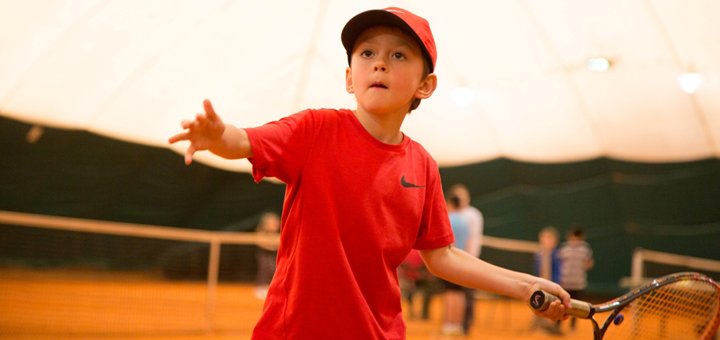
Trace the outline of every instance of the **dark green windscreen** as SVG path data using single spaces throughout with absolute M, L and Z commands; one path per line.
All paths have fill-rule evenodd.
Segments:
M 462 182 L 470 188 L 474 205 L 481 209 L 485 217 L 485 235 L 535 241 L 540 228 L 551 224 L 564 233 L 572 223 L 583 224 L 595 254 L 596 264 L 590 275 L 591 289 L 616 288 L 619 279 L 630 274 L 631 254 L 636 247 L 720 260 L 720 160 L 715 158 L 681 163 L 645 164 L 601 158 L 588 161 L 558 164 L 536 164 L 504 159 L 441 169 L 444 186 Z M 36 143 L 28 143 L 25 136 L 31 125 L 0 117 L 0 210 L 157 225 L 215 230 L 252 230 L 261 212 L 268 210 L 280 211 L 284 192 L 282 185 L 265 182 L 255 184 L 249 174 L 224 171 L 196 163 L 186 168 L 181 156 L 169 150 L 121 142 L 81 131 L 47 129 Z M 106 266 L 132 267 L 137 264 L 136 257 L 157 258 L 168 263 L 173 261 L 172 254 L 180 258 L 206 257 L 206 245 L 184 245 L 148 240 L 119 240 L 98 235 L 84 235 L 68 239 L 62 257 L 92 263 L 96 256 Z M 51 251 L 47 248 L 32 229 L 3 225 L 0 231 L 0 262 L 38 265 L 60 265 Z M 528 257 L 489 250 L 483 254 L 489 261 L 510 266 Z M 243 268 L 254 268 L 253 251 L 236 249 L 233 261 L 248 261 Z M 52 232 L 53 243 L 63 238 L 67 232 Z M 72 244 L 84 248 L 68 256 Z M 108 264 L 107 253 L 118 253 Z M 245 275 L 225 276 L 246 278 L 252 275 Z

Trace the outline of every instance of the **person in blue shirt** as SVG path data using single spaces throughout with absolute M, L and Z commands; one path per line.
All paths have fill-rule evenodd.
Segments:
M 445 291 L 443 296 L 445 307 L 445 313 L 441 330 L 444 335 L 464 335 L 463 323 L 466 305 L 464 287 L 448 281 L 442 280 Z M 462 250 L 467 251 L 470 244 L 470 227 L 466 218 L 461 214 L 459 210 L 461 202 L 459 197 L 455 195 L 450 195 L 447 200 L 447 204 L 450 222 L 454 238 L 454 247 Z

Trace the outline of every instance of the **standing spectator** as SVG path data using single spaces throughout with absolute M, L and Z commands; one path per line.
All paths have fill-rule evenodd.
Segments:
M 538 235 L 539 249 L 535 255 L 535 259 L 536 273 L 539 277 L 544 278 L 553 282 L 559 283 L 560 279 L 561 263 L 559 256 L 559 250 L 558 246 L 559 240 L 559 234 L 556 228 L 550 226 L 542 228 Z M 560 334 L 559 321 L 553 322 L 536 317 L 532 327 L 540 326 L 544 329 L 552 334 Z
M 554 227 L 549 226 L 542 229 L 539 233 L 538 237 L 540 249 L 535 256 L 537 276 L 559 283 L 560 278 L 560 261 L 558 257 L 558 251 L 559 233 Z
M 465 287 L 458 285 L 458 284 L 443 280 L 444 288 L 445 315 L 441 331 L 445 335 L 460 335 L 464 334 L 463 323 L 465 311 Z M 467 251 L 467 247 L 469 243 L 469 227 L 465 218 L 459 212 L 460 202 L 460 198 L 451 194 L 448 200 L 447 205 L 451 227 L 455 239 L 454 243 L 454 247 Z
M 471 205 L 471 197 L 469 191 L 465 185 L 457 184 L 451 187 L 450 192 L 452 196 L 458 197 L 459 201 L 459 207 L 457 211 L 468 224 L 469 232 L 467 248 L 467 252 L 478 258 L 480 257 L 482 242 L 484 219 L 482 214 L 479 209 Z M 475 295 L 475 290 L 471 288 L 464 288 L 465 300 L 465 311 L 463 321 L 463 331 L 465 335 L 468 335 L 474 319 Z
M 256 281 L 257 283 L 255 293 L 258 298 L 264 299 L 267 294 L 269 285 L 275 273 L 277 256 L 277 250 L 279 245 L 280 225 L 280 220 L 277 214 L 273 212 L 266 212 L 261 217 L 256 230 L 258 237 L 256 257 L 257 261 L 258 269 Z
M 407 304 L 409 317 L 412 319 L 417 317 L 416 309 L 414 306 L 414 298 L 417 293 L 421 294 L 422 305 L 420 315 L 423 320 L 429 320 L 429 308 L 431 297 L 434 292 L 433 287 L 434 276 L 430 274 L 425 265 L 418 250 L 412 249 L 408 255 L 398 268 L 398 275 L 402 294 Z
M 567 240 L 560 247 L 558 251 L 558 257 L 561 263 L 559 284 L 575 299 L 583 299 L 583 293 L 587 286 L 587 271 L 593 267 L 594 263 L 592 250 L 589 244 L 585 240 L 585 234 L 583 228 L 578 225 L 572 226 L 567 235 Z M 570 323 L 571 330 L 575 329 L 576 318 L 572 317 Z

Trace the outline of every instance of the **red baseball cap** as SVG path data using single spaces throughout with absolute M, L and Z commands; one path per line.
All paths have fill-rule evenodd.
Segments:
M 437 56 L 436 45 L 429 24 L 427 20 L 408 11 L 397 7 L 389 7 L 384 9 L 369 10 L 361 13 L 349 20 L 342 31 L 341 36 L 342 43 L 346 50 L 348 58 L 348 63 L 350 63 L 353 48 L 356 40 L 360 34 L 368 28 L 373 26 L 386 25 L 400 28 L 406 33 L 415 38 L 420 46 L 424 56 L 428 62 L 430 69 L 430 73 L 434 71 L 435 64 Z

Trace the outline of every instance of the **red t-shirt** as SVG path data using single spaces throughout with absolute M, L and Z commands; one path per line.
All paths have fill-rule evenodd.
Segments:
M 305 110 L 261 127 L 247 129 L 253 152 L 253 176 L 257 182 L 264 177 L 276 177 L 287 184 L 282 215 L 282 228 L 277 268 L 266 299 L 263 313 L 254 330 L 253 339 L 405 339 L 405 325 L 402 319 L 400 293 L 396 269 L 412 248 L 428 249 L 446 246 L 453 242 L 437 164 L 421 146 L 406 136 L 400 145 L 383 144 L 365 130 L 350 110 Z

